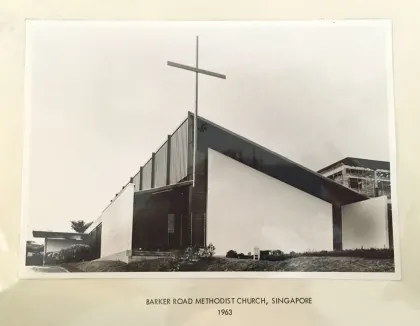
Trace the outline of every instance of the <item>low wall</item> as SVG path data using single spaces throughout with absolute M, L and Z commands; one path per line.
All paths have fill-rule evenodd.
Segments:
M 119 261 L 127 263 L 130 262 L 131 254 L 131 250 L 125 250 L 114 254 L 102 257 L 102 255 L 100 259 L 97 260 L 106 260 L 115 261 Z
M 108 257 L 132 249 L 132 239 L 133 217 L 134 191 L 134 184 L 129 184 L 119 195 L 106 209 L 101 216 L 102 225 L 101 244 L 101 258 Z
M 389 248 L 388 219 L 387 197 L 383 196 L 366 200 L 361 202 L 346 205 L 342 207 L 342 239 L 343 249 L 374 248 L 382 249 L 383 248 Z
M 218 152 L 209 149 L 208 164 L 208 193 L 207 216 L 207 244 L 212 243 L 216 249 L 216 255 L 224 256 L 230 249 L 245 254 L 254 251 L 254 247 L 258 247 L 262 250 L 276 250 L 301 252 L 313 250 L 333 250 L 332 205 L 291 186 L 232 159 Z
M 97 260 L 106 260 L 119 261 L 127 263 L 138 261 L 148 260 L 153 259 L 159 259 L 165 257 L 170 257 L 172 253 L 166 253 L 164 254 L 156 252 L 155 253 L 151 252 L 141 254 L 141 255 L 134 253 L 130 250 L 120 252 L 105 257 L 101 257 L 101 258 Z

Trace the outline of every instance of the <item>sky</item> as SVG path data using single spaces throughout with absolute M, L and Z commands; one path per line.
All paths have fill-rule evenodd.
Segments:
M 25 182 L 26 198 L 24 216 L 27 237 L 32 240 L 32 230 L 70 231 L 70 220 L 92 221 L 97 218 L 115 195 L 163 143 L 194 108 L 195 73 L 166 66 L 168 60 L 190 65 L 195 65 L 195 36 L 200 35 L 199 62 L 200 68 L 228 75 L 226 80 L 204 76 L 199 76 L 199 115 L 311 169 L 317 170 L 347 156 L 389 161 L 389 109 L 387 91 L 390 73 L 387 69 L 387 26 L 382 23 L 330 23 L 250 23 L 88 22 L 60 22 L 32 21 L 27 24 L 27 105 L 29 114 L 29 141 L 26 145 L 27 172 Z

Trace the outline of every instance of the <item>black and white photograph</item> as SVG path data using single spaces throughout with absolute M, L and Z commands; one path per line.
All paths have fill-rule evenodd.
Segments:
M 25 125 L 20 276 L 24 278 L 200 277 L 341 278 L 400 279 L 397 197 L 395 175 L 396 161 L 392 60 L 392 27 L 388 20 L 344 21 L 231 22 L 43 21 L 28 20 L 26 24 L 25 103 Z

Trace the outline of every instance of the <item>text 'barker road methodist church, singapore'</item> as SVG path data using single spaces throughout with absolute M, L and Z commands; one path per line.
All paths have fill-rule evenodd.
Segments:
M 162 253 L 194 246 L 213 244 L 217 255 L 225 255 L 230 250 L 247 253 L 257 247 L 263 250 L 281 250 L 285 252 L 295 252 L 362 248 L 388 248 L 393 246 L 390 186 L 389 163 L 364 159 L 346 158 L 317 172 L 311 170 L 254 143 L 201 117 L 197 117 L 196 153 L 194 158 L 194 113 L 189 113 L 186 119 L 166 141 L 127 183 L 85 233 L 80 234 L 46 231 L 33 231 L 34 237 L 45 238 L 45 252 L 62 249 L 76 243 L 85 243 L 90 245 L 98 259 L 119 260 L 127 262 L 138 259 L 148 253 Z

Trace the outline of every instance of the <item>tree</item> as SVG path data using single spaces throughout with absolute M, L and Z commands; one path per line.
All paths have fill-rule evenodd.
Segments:
M 71 228 L 78 233 L 83 233 L 91 226 L 93 222 L 86 223 L 86 222 L 82 220 L 77 220 L 79 221 L 71 221 Z
M 44 251 L 44 245 L 36 243 L 35 241 L 26 241 L 26 248 L 27 252 L 39 252 L 39 253 Z
M 226 255 L 226 258 L 238 258 L 238 256 L 237 252 L 233 250 L 229 250 Z

